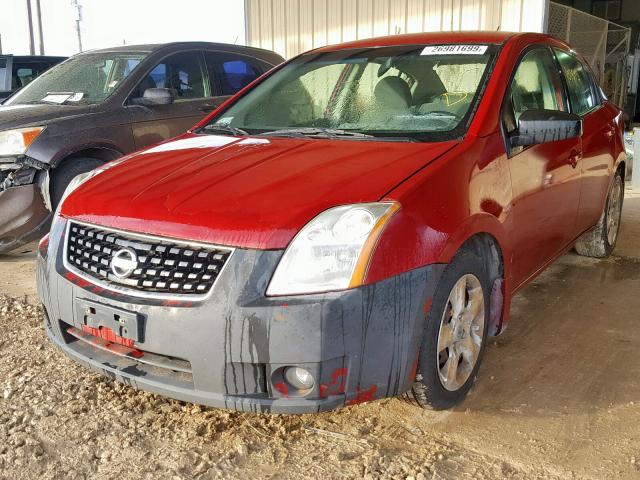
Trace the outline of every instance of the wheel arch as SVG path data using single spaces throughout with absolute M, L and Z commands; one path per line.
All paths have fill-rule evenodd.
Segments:
M 449 263 L 458 252 L 465 250 L 470 251 L 485 259 L 491 287 L 490 296 L 490 316 L 489 335 L 495 336 L 503 332 L 507 323 L 511 298 L 510 246 L 504 226 L 496 217 L 488 214 L 482 214 L 470 218 L 454 235 L 450 236 L 440 255 L 439 263 Z
M 94 158 L 106 162 L 114 160 L 124 155 L 124 153 L 117 147 L 111 144 L 95 143 L 75 147 L 74 149 L 61 152 L 57 157 L 52 160 L 51 165 L 54 170 L 68 160 L 76 158 Z
M 52 167 L 49 171 L 45 172 L 45 177 L 42 183 L 41 189 L 43 198 L 48 210 L 53 211 L 53 202 L 51 190 L 51 185 L 52 179 L 56 176 L 56 172 L 64 165 L 76 159 L 87 158 L 95 159 L 105 163 L 117 159 L 124 155 L 120 150 L 112 146 L 106 146 L 95 145 L 83 147 L 68 153 L 64 156 L 52 162 Z

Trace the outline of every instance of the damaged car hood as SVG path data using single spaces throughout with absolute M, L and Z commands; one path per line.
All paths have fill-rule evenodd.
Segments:
M 317 214 L 336 205 L 376 201 L 413 173 L 454 146 L 456 141 L 434 143 L 276 138 L 188 135 L 135 154 L 92 178 L 71 194 L 63 204 L 62 215 L 99 225 L 174 238 L 247 248 L 272 249 L 284 248 L 298 231 Z
M 54 120 L 93 113 L 96 112 L 96 105 L 66 105 L 44 104 L 18 104 L 16 105 L 4 105 L 0 106 L 0 131 L 24 127 L 37 124 L 42 125 Z

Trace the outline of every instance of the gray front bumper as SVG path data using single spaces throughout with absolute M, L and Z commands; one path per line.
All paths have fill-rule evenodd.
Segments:
M 443 265 L 432 265 L 370 285 L 342 292 L 274 298 L 266 297 L 264 292 L 282 252 L 236 249 L 209 296 L 201 302 L 182 302 L 145 299 L 114 294 L 89 283 L 65 270 L 60 246 L 64 229 L 63 222 L 55 222 L 49 244 L 38 258 L 38 290 L 47 313 L 46 329 L 50 338 L 67 355 L 90 368 L 136 388 L 199 404 L 253 412 L 308 413 L 329 410 L 340 406 L 399 394 L 411 388 L 425 319 L 424 306 L 429 304 Z M 83 326 L 74 307 L 77 299 L 92 301 L 138 313 L 145 323 L 143 341 L 135 344 L 135 348 L 152 355 L 188 362 L 189 372 L 178 372 L 152 365 L 128 356 L 119 356 L 76 339 L 67 332 Z M 312 372 L 316 380 L 314 388 L 302 395 L 283 387 L 279 373 L 283 366 L 301 366 Z

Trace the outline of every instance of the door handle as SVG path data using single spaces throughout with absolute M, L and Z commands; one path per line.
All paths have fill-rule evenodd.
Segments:
M 582 157 L 582 152 L 579 150 L 575 149 L 571 151 L 569 158 L 569 164 L 574 168 L 576 168 L 579 161 Z

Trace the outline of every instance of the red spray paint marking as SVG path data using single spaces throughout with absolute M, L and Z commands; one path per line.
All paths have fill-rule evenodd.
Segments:
M 275 384 L 274 383 L 274 388 L 284 396 L 287 397 L 289 396 L 289 390 L 287 385 L 283 382 L 279 382 Z
M 92 284 L 71 272 L 66 272 L 64 276 L 65 278 L 78 286 L 82 288 L 86 288 L 87 287 L 92 286 Z
M 100 327 L 96 328 L 83 325 L 82 330 L 86 333 L 103 339 L 109 342 L 117 344 L 131 348 L 133 348 L 134 342 L 133 340 L 124 338 L 119 336 L 108 327 Z
M 166 300 L 163 302 L 163 306 L 170 307 L 189 307 L 193 305 L 193 302 L 187 302 L 178 300 L 174 300 L 168 299 L 170 300 Z
M 345 385 L 347 373 L 347 368 L 339 368 L 334 371 L 331 376 L 331 382 L 325 384 L 321 384 L 319 389 L 321 397 L 325 397 L 331 395 L 342 394 L 345 390 Z M 337 389 L 330 391 L 330 388 L 336 386 L 337 386 Z M 338 384 L 338 378 L 342 378 L 341 382 Z
M 356 397 L 346 402 L 346 405 L 354 405 L 374 400 L 375 398 L 375 394 L 377 390 L 377 386 L 373 385 L 370 389 L 366 390 L 357 389 Z
M 429 313 L 433 303 L 431 298 L 430 297 L 427 301 L 426 299 L 423 309 L 424 313 L 427 314 Z

